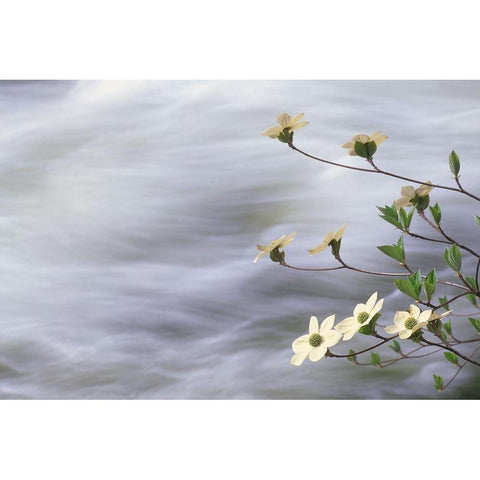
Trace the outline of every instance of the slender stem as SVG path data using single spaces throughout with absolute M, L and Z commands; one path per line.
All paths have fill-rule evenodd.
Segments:
M 463 368 L 468 362 L 465 362 L 461 365 L 459 365 L 457 371 L 449 381 L 444 385 L 442 390 L 444 390 L 450 385 L 460 372 Z M 475 348 L 475 349 L 470 356 L 470 358 L 476 353 L 479 348 L 480 350 L 480 344 L 479 346 Z
M 442 235 L 451 244 L 455 244 L 460 248 L 466 251 L 467 251 L 476 257 L 480 259 L 480 255 L 468 247 L 456 241 L 445 233 L 445 232 L 440 225 L 433 224 L 425 215 L 426 214 L 422 211 L 417 211 L 418 215 L 425 221 L 434 229 Z
M 293 143 L 289 145 L 293 150 L 297 151 L 305 156 L 324 163 L 344 168 L 361 171 L 372 173 L 377 173 L 408 181 L 419 184 L 430 185 L 426 182 L 423 182 L 396 174 L 389 172 L 383 170 L 379 168 L 371 162 L 370 162 L 374 167 L 374 169 L 367 169 L 356 167 L 351 166 L 330 161 L 314 156 L 305 152 L 298 148 L 293 144 Z M 466 191 L 462 188 L 458 188 L 445 186 L 436 184 L 432 184 L 431 187 L 437 188 L 459 192 L 460 192 L 480 202 L 480 198 Z
M 398 336 L 396 334 L 396 336 L 388 338 L 386 338 L 377 344 L 375 345 L 360 351 L 350 354 L 342 355 L 334 354 L 331 352 L 329 352 L 329 355 L 336 358 L 345 358 L 355 356 L 366 352 L 374 349 L 386 343 L 387 342 L 392 340 Z
M 317 268 L 297 267 L 290 265 L 283 261 L 284 262 L 280 262 L 280 265 L 291 269 L 305 271 L 329 271 L 338 270 L 346 268 L 347 267 L 341 266 L 333 267 Z
M 471 292 L 465 292 L 461 293 L 441 304 L 437 306 L 434 306 L 433 310 L 437 310 L 441 308 L 446 306 L 459 298 L 469 294 Z
M 342 258 L 338 254 L 337 259 L 345 268 L 362 273 L 383 276 L 409 276 L 409 273 L 396 273 L 380 272 L 372 271 L 350 266 L 344 262 Z M 461 289 L 466 290 L 470 293 L 471 289 L 456 283 L 452 282 L 437 280 L 437 283 L 456 287 Z M 426 278 L 423 274 L 421 278 Z
M 475 278 L 476 278 L 476 286 L 478 289 L 479 274 L 480 262 L 480 258 L 477 263 Z
M 421 239 L 433 242 L 442 243 L 451 245 L 453 243 L 445 240 L 435 239 L 411 232 L 410 230 L 404 230 L 405 233 L 412 237 Z
M 444 349 L 448 350 L 455 354 L 461 358 L 477 366 L 480 366 L 480 363 L 473 360 L 467 357 L 458 351 L 448 346 L 439 344 L 425 339 L 423 336 L 421 341 L 422 341 L 429 345 L 443 348 Z

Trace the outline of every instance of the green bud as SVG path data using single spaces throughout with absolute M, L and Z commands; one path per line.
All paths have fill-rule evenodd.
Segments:
M 366 158 L 372 158 L 375 153 L 377 149 L 376 143 L 372 140 L 372 141 L 365 143 L 365 144 L 358 141 L 355 142 L 354 149 L 356 154 L 361 157 Z
M 277 247 L 270 252 L 270 259 L 274 262 L 283 263 L 285 258 L 285 252 L 283 251 L 279 251 L 278 247 Z

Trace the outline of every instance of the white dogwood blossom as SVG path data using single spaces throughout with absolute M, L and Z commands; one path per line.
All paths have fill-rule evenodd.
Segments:
M 378 130 L 370 135 L 360 134 L 353 136 L 351 140 L 343 145 L 342 144 L 342 148 L 349 148 L 348 154 L 352 156 L 359 156 L 355 151 L 355 143 L 359 142 L 363 144 L 367 144 L 373 140 L 378 147 L 382 143 L 388 138 L 387 135 L 383 134 Z
M 409 311 L 397 311 L 394 318 L 394 324 L 385 327 L 385 331 L 390 334 L 398 334 L 401 339 L 407 339 L 416 331 L 427 325 L 428 321 L 431 320 L 432 310 L 426 310 L 422 312 L 418 306 L 412 304 Z
M 403 207 L 408 207 L 413 206 L 412 201 L 416 196 L 421 197 L 428 195 L 433 188 L 430 181 L 425 184 L 420 185 L 416 190 L 411 186 L 403 186 L 401 189 L 401 197 L 395 201 L 395 205 L 398 210 Z
M 368 325 L 373 318 L 381 309 L 383 305 L 383 299 L 377 300 L 378 292 L 374 292 L 369 298 L 365 304 L 361 303 L 356 305 L 352 317 L 347 317 L 336 325 L 335 329 L 342 333 L 344 341 L 351 339 L 362 327 Z
M 331 315 L 323 320 L 319 327 L 318 318 L 311 315 L 309 326 L 309 333 L 298 338 L 292 343 L 292 347 L 294 354 L 291 359 L 290 363 L 295 366 L 300 366 L 307 357 L 314 363 L 325 356 L 328 348 L 336 344 L 341 340 L 342 336 L 339 332 L 333 329 L 335 315 Z
M 299 121 L 303 118 L 304 114 L 303 112 L 292 117 L 286 113 L 282 113 L 277 119 L 279 126 L 273 126 L 262 133 L 270 138 L 275 139 L 286 129 L 289 133 L 304 127 L 310 122 L 306 121 Z
M 289 235 L 285 235 L 276 240 L 272 241 L 269 245 L 257 245 L 257 250 L 260 250 L 260 252 L 254 260 L 254 263 L 256 263 L 258 259 L 264 255 L 268 254 L 276 248 L 282 248 L 288 245 L 293 239 L 297 232 L 295 232 Z
M 341 239 L 345 231 L 347 224 L 344 224 L 335 234 L 333 231 L 329 231 L 322 242 L 318 245 L 312 249 L 309 249 L 308 251 L 310 255 L 314 255 L 322 251 L 327 248 L 327 247 L 332 240 L 337 240 L 337 241 Z

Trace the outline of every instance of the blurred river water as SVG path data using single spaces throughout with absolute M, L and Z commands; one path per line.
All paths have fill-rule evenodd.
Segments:
M 307 332 L 310 315 L 317 315 L 320 320 L 335 313 L 338 321 L 352 314 L 353 307 L 377 291 L 385 300 L 381 324 L 390 324 L 396 309 L 406 310 L 411 302 L 394 290 L 392 280 L 344 271 L 320 273 L 292 271 L 278 266 L 265 257 L 254 265 L 257 243 L 267 244 L 282 235 L 299 231 L 286 250 L 288 262 L 301 267 L 336 266 L 328 250 L 311 258 L 306 251 L 319 243 L 327 232 L 348 223 L 342 244 L 343 257 L 352 265 L 376 270 L 401 271 L 398 266 L 375 247 L 397 242 L 399 233 L 379 218 L 376 206 L 389 205 L 400 196 L 401 180 L 335 168 L 301 156 L 284 145 L 261 135 L 282 112 L 303 113 L 310 124 L 295 134 L 297 147 L 327 159 L 364 167 L 366 163 L 340 147 L 356 133 L 370 133 L 378 129 L 390 136 L 374 157 L 379 167 L 408 176 L 454 186 L 448 166 L 448 155 L 453 148 L 461 158 L 464 188 L 479 194 L 480 82 L 472 81 L 0 81 L 0 278 L 0 398 L 21 399 L 305 399 L 480 398 L 480 374 L 466 367 L 453 385 L 440 396 L 433 388 L 432 374 L 451 376 L 456 370 L 440 355 L 405 361 L 385 369 L 355 366 L 345 360 L 325 359 L 296 368 L 289 364 L 292 340 Z M 440 189 L 430 196 L 443 207 L 444 228 L 463 242 L 478 246 L 478 228 L 472 218 L 480 209 L 472 199 Z M 441 278 L 454 279 L 442 262 L 443 246 L 404 239 L 410 266 L 426 272 L 435 265 Z M 338 353 L 370 345 L 371 339 L 359 337 L 338 346 Z M 462 338 L 474 336 L 474 330 L 467 326 L 457 329 Z M 430 234 L 429 227 L 414 219 L 415 231 Z M 467 303 L 458 302 L 458 312 L 473 312 Z M 378 350 L 383 359 L 394 355 L 388 348 Z M 475 264 L 465 258 L 465 267 L 470 274 Z

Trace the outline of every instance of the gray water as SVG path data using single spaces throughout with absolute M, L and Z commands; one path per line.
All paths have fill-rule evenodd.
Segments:
M 389 324 L 396 309 L 408 309 L 409 300 L 395 292 L 391 280 L 343 271 L 324 273 L 298 272 L 279 267 L 264 257 L 255 265 L 256 245 L 298 230 L 297 238 L 287 247 L 287 260 L 295 266 L 335 266 L 328 251 L 311 258 L 305 251 L 319 243 L 327 231 L 348 223 L 342 246 L 344 258 L 354 265 L 398 272 L 397 266 L 374 247 L 396 242 L 398 234 L 378 217 L 377 205 L 392 204 L 405 181 L 328 167 L 295 153 L 282 144 L 260 135 L 281 112 L 304 113 L 310 124 L 295 135 L 298 147 L 329 159 L 366 167 L 359 158 L 350 158 L 340 146 L 355 133 L 380 129 L 389 136 L 375 157 L 381 168 L 453 186 L 447 156 L 453 147 L 461 157 L 464 186 L 478 194 L 480 185 L 478 170 L 480 119 L 480 83 L 440 81 L 167 81 L 151 82 L 68 81 L 64 82 L 0 82 L 0 270 L 2 278 L 0 289 L 0 398 L 284 399 L 289 398 L 446 398 L 478 397 L 480 376 L 466 367 L 455 384 L 440 396 L 432 387 L 432 374 L 452 375 L 456 370 L 439 355 L 422 360 L 401 362 L 390 368 L 356 367 L 344 360 L 328 359 L 294 368 L 289 364 L 292 340 L 306 332 L 309 317 L 337 314 L 337 321 L 351 314 L 353 307 L 377 290 L 386 299 L 381 322 Z M 471 214 L 479 214 L 478 203 L 445 190 L 432 192 L 432 200 L 443 205 L 445 227 L 463 242 L 478 243 L 478 230 Z M 453 279 L 441 265 L 441 247 L 405 240 L 412 268 L 439 266 L 442 278 Z M 338 352 L 371 344 L 369 339 L 359 337 L 338 347 Z M 427 234 L 428 227 L 415 220 L 416 231 Z M 466 338 L 473 336 L 471 327 L 458 330 Z M 473 308 L 459 302 L 458 311 L 471 312 Z M 386 358 L 391 355 L 387 349 L 379 351 Z

